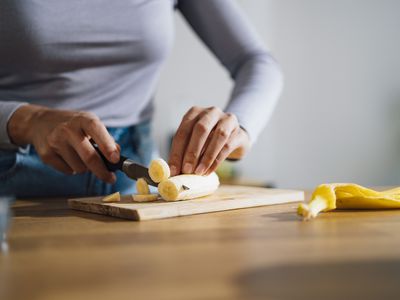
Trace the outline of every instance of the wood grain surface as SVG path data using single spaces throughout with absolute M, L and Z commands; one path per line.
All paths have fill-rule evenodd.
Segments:
M 69 207 L 73 209 L 127 219 L 140 221 L 141 220 L 151 220 L 205 213 L 260 206 L 303 201 L 304 197 L 304 191 L 272 189 L 252 187 L 228 185 L 224 185 L 219 187 L 215 193 L 209 196 L 190 200 L 170 202 L 161 200 L 153 202 L 143 203 L 133 203 L 132 199 L 129 195 L 122 197 L 121 201 L 116 203 L 106 203 L 102 202 L 103 197 L 93 197 L 73 199 L 68 200 Z
M 337 211 L 323 214 L 311 222 L 301 222 L 295 214 L 297 203 L 268 206 L 144 222 L 135 222 L 68 209 L 66 199 L 17 200 L 13 209 L 14 217 L 9 236 L 10 254 L 0 256 L 0 299 L 87 299 L 175 299 L 272 299 L 285 300 L 308 299 L 398 299 L 400 294 L 400 211 Z

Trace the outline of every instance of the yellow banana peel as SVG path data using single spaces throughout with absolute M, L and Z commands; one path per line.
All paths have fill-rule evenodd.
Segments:
M 308 220 L 317 216 L 321 212 L 333 210 L 337 208 L 342 209 L 400 209 L 400 187 L 384 191 L 377 191 L 360 186 L 360 185 L 348 183 L 336 183 L 332 184 L 323 184 L 318 186 L 313 193 L 311 199 L 308 203 L 301 203 L 297 210 L 298 215 L 302 216 L 304 220 Z

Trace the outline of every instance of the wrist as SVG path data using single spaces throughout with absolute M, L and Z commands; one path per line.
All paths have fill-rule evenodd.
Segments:
M 241 128 L 240 130 L 239 137 L 238 137 L 240 140 L 239 147 L 230 153 L 227 159 L 233 161 L 239 160 L 243 158 L 248 152 L 251 144 L 249 135 L 245 129 Z
M 11 142 L 16 145 L 21 146 L 29 144 L 32 144 L 32 135 L 35 130 L 35 126 L 40 118 L 40 116 L 48 110 L 47 108 L 35 105 L 23 105 L 16 110 L 11 116 L 8 122 L 7 127 L 8 134 Z

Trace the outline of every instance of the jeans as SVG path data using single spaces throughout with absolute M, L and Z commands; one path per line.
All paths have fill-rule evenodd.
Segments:
M 31 144 L 26 149 L 12 150 L 4 150 L 0 149 L 0 195 L 7 195 L 17 197 L 66 197 L 95 196 L 108 194 L 118 191 L 123 194 L 136 193 L 135 182 L 119 171 L 116 172 L 117 180 L 115 184 L 110 184 L 103 182 L 95 177 L 91 172 L 86 172 L 82 174 L 70 175 L 66 175 L 43 163 Z M 108 128 L 108 130 L 115 140 L 121 147 L 121 154 L 141 164 L 148 166 L 152 158 L 156 156 L 154 145 L 151 136 L 150 122 L 145 122 L 140 124 L 129 127 L 119 128 Z

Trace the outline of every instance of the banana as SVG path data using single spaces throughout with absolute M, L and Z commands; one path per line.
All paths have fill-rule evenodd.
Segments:
M 139 178 L 136 182 L 136 187 L 137 193 L 143 195 L 150 194 L 150 190 L 148 185 L 144 178 Z
M 309 202 L 310 203 L 301 203 L 298 207 L 297 211 L 298 215 L 302 216 L 304 220 L 308 220 L 317 216 L 320 212 L 324 212 L 336 209 L 336 208 L 343 209 L 393 209 L 400 208 L 400 187 L 394 189 L 383 191 L 377 191 L 360 186 L 360 185 L 348 183 L 337 183 L 333 184 L 323 184 L 317 187 L 313 193 Z
M 159 197 L 159 195 L 157 194 L 135 194 L 133 195 L 132 196 L 132 200 L 135 202 L 147 202 L 156 201 Z
M 164 180 L 168 179 L 170 176 L 170 169 L 168 164 L 163 159 L 159 158 L 159 159 L 152 160 L 149 167 L 149 175 L 152 180 L 157 183 L 159 183 Z
M 185 175 L 178 175 L 162 181 L 158 186 L 158 190 L 163 199 L 167 201 L 174 201 L 190 199 L 201 197 L 212 194 L 219 186 L 219 179 L 216 173 L 212 173 L 208 176 L 192 175 L 193 174 Z M 188 189 L 184 189 L 183 186 L 190 188 Z
M 216 191 L 220 184 L 218 176 L 215 172 L 207 176 L 203 176 L 191 174 L 186 174 L 170 177 L 170 170 L 168 164 L 162 159 L 156 159 L 151 162 L 149 168 L 149 175 L 154 182 L 158 183 L 158 190 L 159 194 L 151 194 L 148 184 L 144 178 L 139 178 L 136 183 L 136 187 L 138 194 L 131 195 L 133 201 L 138 202 L 148 202 L 158 200 L 160 195 L 165 201 L 174 201 L 190 199 L 206 196 L 211 194 Z M 118 202 L 121 198 L 119 191 L 102 199 L 103 202 Z
M 121 197 L 119 192 L 118 192 L 111 194 L 103 198 L 102 201 L 103 202 L 107 203 L 118 202 L 121 200 Z

